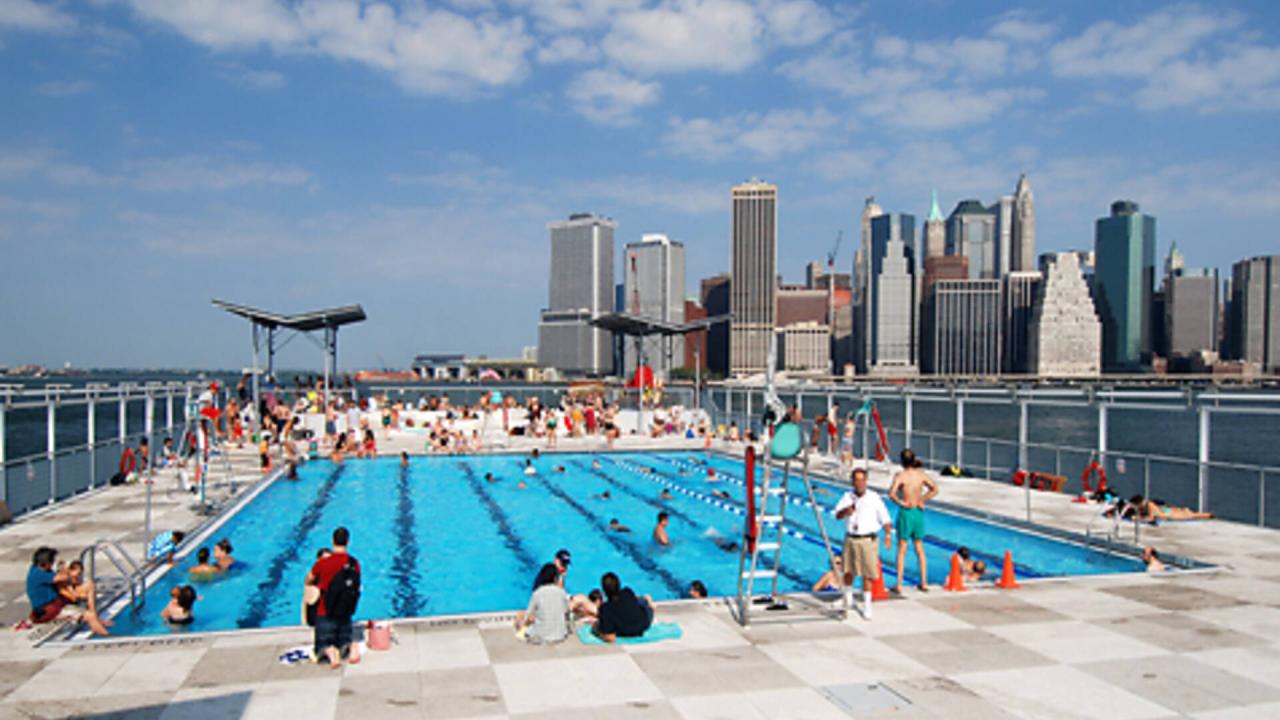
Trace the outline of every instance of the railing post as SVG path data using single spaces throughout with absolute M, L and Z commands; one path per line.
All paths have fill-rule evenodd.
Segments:
M 965 402 L 963 398 L 956 399 L 956 442 L 955 463 L 959 468 L 964 468 L 964 441 L 965 431 L 964 427 L 965 423 L 964 413 L 965 409 Z
M 166 386 L 166 426 L 167 434 L 171 435 L 174 425 L 173 398 L 173 391 L 172 386 Z
M 914 423 L 913 414 L 913 396 L 908 393 L 905 397 L 905 427 L 904 448 L 910 448 L 912 444 L 913 427 Z
M 991 442 L 989 439 L 984 441 L 985 447 L 985 476 L 987 480 L 991 480 Z
M 88 449 L 90 470 L 89 475 L 89 488 L 93 490 L 96 486 L 96 410 L 95 395 L 96 391 L 90 390 L 87 396 L 87 423 L 86 440 Z
M 1143 494 L 1144 498 L 1151 498 L 1150 481 L 1150 456 L 1144 456 L 1144 467 Z
M 5 441 L 6 429 L 5 425 L 7 402 L 7 398 L 0 400 L 0 502 L 7 503 L 7 471 L 5 466 L 6 456 Z
M 127 402 L 126 389 L 122 387 L 119 390 L 118 425 L 118 436 L 119 442 L 122 447 L 126 444 L 127 434 Z
M 1210 448 L 1210 409 L 1202 405 L 1199 409 L 1198 446 L 1198 511 L 1205 512 L 1208 503 Z
M 724 388 L 724 400 L 725 406 L 724 411 L 726 424 L 732 423 L 733 417 L 733 410 L 731 389 L 726 385 Z
M 1100 402 L 1098 408 L 1098 427 L 1097 448 L 1099 465 L 1105 470 L 1107 466 L 1106 459 L 1108 448 L 1108 410 L 1105 402 Z
M 49 468 L 49 486 L 50 492 L 48 504 L 53 504 L 57 497 L 56 447 L 56 390 L 52 397 L 46 395 L 47 409 L 47 460 Z
M 144 431 L 148 438 L 148 442 L 151 443 L 151 437 L 154 431 L 154 398 L 148 388 L 145 393 L 144 424 Z
M 1018 468 L 1025 470 L 1028 466 L 1028 442 L 1029 438 L 1028 407 L 1026 401 L 1021 401 L 1019 405 L 1018 453 Z
M 1266 495 L 1265 485 L 1266 481 L 1266 473 L 1265 469 L 1260 468 L 1259 473 L 1259 493 L 1258 497 L 1259 501 L 1258 524 L 1261 528 L 1266 526 L 1266 513 L 1265 509 Z M 2 460 L 2 448 L 0 448 L 0 460 Z M 0 429 L 2 429 L 2 423 L 0 423 Z M 3 414 L 0 414 L 1 419 Z
M 749 388 L 746 391 L 744 424 L 742 429 L 743 433 L 752 429 L 752 394 Z

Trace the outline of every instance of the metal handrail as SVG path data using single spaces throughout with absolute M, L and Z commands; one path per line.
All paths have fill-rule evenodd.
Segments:
M 98 583 L 96 571 L 96 559 L 98 551 L 102 550 L 104 555 L 116 569 L 127 586 L 130 598 L 130 607 L 135 608 L 145 604 L 146 575 L 117 540 L 100 538 L 81 551 L 79 558 L 87 573 L 87 577 L 94 581 L 96 590 Z

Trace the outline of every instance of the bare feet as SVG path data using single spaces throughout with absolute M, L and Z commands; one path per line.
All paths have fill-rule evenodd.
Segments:
M 353 665 L 357 664 L 361 661 L 361 657 L 358 645 L 357 643 L 353 642 L 349 647 L 347 659 L 349 663 Z
M 340 669 L 342 665 L 340 655 L 337 648 L 331 646 L 325 649 L 325 652 L 328 659 L 331 669 Z
M 917 586 L 917 587 L 920 592 L 929 592 L 928 588 L 925 584 L 921 584 Z

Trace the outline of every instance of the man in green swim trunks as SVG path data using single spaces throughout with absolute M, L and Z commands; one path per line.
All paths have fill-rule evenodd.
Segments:
M 924 505 L 938 494 L 938 485 L 922 468 L 913 451 L 905 448 L 901 453 L 900 458 L 903 469 L 895 475 L 889 490 L 889 496 L 899 507 L 895 522 L 895 529 L 898 535 L 898 544 L 895 593 L 901 593 L 908 540 L 913 541 L 919 564 L 919 590 L 927 593 L 927 565 L 923 541 L 925 536 Z

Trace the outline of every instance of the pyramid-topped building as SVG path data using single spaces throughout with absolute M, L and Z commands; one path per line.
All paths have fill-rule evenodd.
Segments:
M 1080 268 L 1076 253 L 1060 253 L 1049 265 L 1032 311 L 1029 354 L 1029 371 L 1040 376 L 1059 377 L 1097 376 L 1100 372 L 1102 337 L 1102 328 L 1090 293 Z

